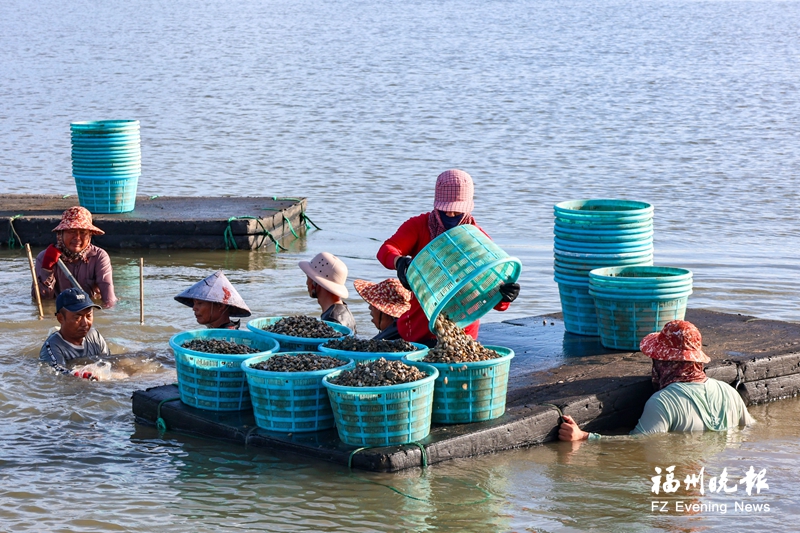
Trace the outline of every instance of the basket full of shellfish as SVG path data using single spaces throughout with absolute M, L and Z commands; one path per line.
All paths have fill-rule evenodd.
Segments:
M 353 331 L 349 328 L 335 322 L 323 321 L 313 316 L 298 316 L 274 317 L 259 318 L 248 321 L 247 328 L 255 334 L 266 336 L 277 340 L 280 344 L 280 349 L 285 352 L 294 351 L 304 351 L 315 352 L 320 344 L 331 340 L 353 335 Z
M 440 316 L 436 323 L 437 345 L 425 354 L 411 354 L 403 357 L 403 361 L 413 365 L 422 364 L 433 366 L 439 373 L 435 383 L 432 418 L 433 422 L 446 424 L 475 422 L 494 419 L 504 414 L 505 410 L 510 363 L 515 353 L 509 348 L 494 346 L 483 346 L 446 318 Z
M 351 358 L 356 361 L 367 361 L 376 360 L 382 357 L 388 360 L 400 360 L 404 355 L 419 354 L 424 354 L 428 353 L 428 347 L 419 343 L 411 343 L 401 339 L 395 340 L 389 340 L 359 339 L 353 336 L 349 336 L 338 339 L 333 339 L 319 345 L 320 352 L 345 358 Z
M 434 385 L 438 372 L 433 366 L 417 363 L 414 367 L 401 361 L 381 358 L 376 360 L 358 362 L 353 369 L 335 371 L 325 376 L 322 382 L 328 393 L 339 437 L 345 444 L 356 446 L 385 446 L 412 443 L 426 437 L 430 432 Z
M 241 362 L 252 357 L 270 354 L 278 350 L 278 341 L 265 336 L 260 336 L 249 331 L 222 329 L 205 329 L 187 331 L 174 335 L 168 343 L 174 352 L 180 397 L 183 403 L 200 409 L 216 411 L 235 411 L 251 409 L 251 405 L 247 381 L 241 366 Z
M 246 376 L 257 426 L 264 429 L 281 432 L 308 432 L 328 429 L 334 426 L 334 418 L 327 392 L 322 383 L 323 377 L 336 370 L 352 369 L 356 365 L 352 359 L 333 356 L 316 352 L 280 352 L 249 358 L 240 364 Z

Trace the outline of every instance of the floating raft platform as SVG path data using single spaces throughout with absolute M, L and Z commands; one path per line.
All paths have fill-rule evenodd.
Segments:
M 641 414 L 646 401 L 653 392 L 650 375 L 651 360 L 640 352 L 608 350 L 602 347 L 598 337 L 585 337 L 566 333 L 559 314 L 482 324 L 480 334 L 482 344 L 511 347 L 517 354 L 511 363 L 506 413 L 498 419 L 472 424 L 434 425 L 429 436 L 421 441 L 428 464 L 540 444 L 557 439 L 559 411 L 571 416 L 586 430 L 601 432 L 633 427 Z M 256 426 L 252 411 L 221 413 L 196 409 L 173 399 L 179 396 L 177 385 L 166 385 L 132 393 L 132 409 L 138 423 L 153 425 L 160 414 L 169 430 L 229 441 L 246 447 L 262 447 L 314 457 L 372 471 L 394 471 L 421 466 L 423 459 L 421 449 L 415 445 L 368 448 L 352 454 L 356 448 L 341 443 L 335 429 L 312 433 L 285 434 L 262 430 Z M 704 350 L 713 360 L 707 367 L 708 376 L 734 385 L 749 405 L 795 396 L 800 392 L 800 324 L 755 318 L 748 316 L 689 309 L 686 316 L 702 332 Z
M 252 197 L 185 197 L 137 196 L 134 210 L 128 213 L 92 215 L 95 223 L 106 235 L 93 237 L 93 243 L 105 249 L 218 249 L 235 248 L 247 250 L 274 247 L 281 239 L 305 232 L 307 223 L 305 198 Z M 12 226 L 17 238 L 34 247 L 44 247 L 53 242 L 52 229 L 59 223 L 63 211 L 79 204 L 77 195 L 29 195 L 1 194 L 0 199 L 0 235 L 12 235 Z M 4 239 L 0 246 L 8 246 Z

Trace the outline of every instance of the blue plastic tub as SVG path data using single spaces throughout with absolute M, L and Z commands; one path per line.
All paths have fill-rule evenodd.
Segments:
M 679 297 L 664 299 L 656 299 L 652 298 L 638 300 L 628 299 L 606 298 L 598 296 L 593 296 L 596 311 L 598 331 L 602 345 L 608 348 L 638 351 L 641 340 L 647 335 L 661 330 L 666 323 L 673 320 L 684 320 L 685 314 L 689 293 Z
M 274 324 L 283 317 L 264 317 L 255 319 L 249 321 L 247 325 L 248 329 L 256 334 L 266 336 L 275 339 L 280 343 L 281 351 L 287 352 L 296 351 L 302 351 L 313 352 L 318 351 L 319 345 L 333 339 L 331 338 L 310 338 L 296 337 L 278 334 L 263 330 L 263 327 Z M 341 336 L 335 338 L 339 338 L 353 335 L 353 331 L 349 328 L 338 323 L 325 321 L 324 322 L 339 332 L 341 332 Z
M 592 270 L 589 275 L 589 293 L 594 299 L 601 342 L 606 348 L 638 350 L 640 341 L 648 334 L 661 330 L 668 321 L 684 319 L 688 298 L 692 292 L 692 274 L 690 270 L 672 267 L 650 266 L 618 267 Z
M 471 225 L 461 225 L 447 231 L 435 238 L 416 255 L 408 268 L 407 278 L 412 290 L 429 320 L 429 329 L 433 332 L 436 319 L 443 312 L 458 326 L 462 328 L 479 319 L 499 303 L 502 296 L 499 291 L 501 284 L 516 282 L 521 272 L 521 264 L 518 259 L 509 256 L 476 227 Z
M 380 358 L 384 358 L 388 360 L 401 360 L 405 355 L 419 354 L 426 355 L 430 349 L 426 346 L 418 343 L 411 343 L 417 348 L 415 351 L 409 352 L 357 352 L 353 351 L 332 349 L 320 344 L 318 348 L 320 352 L 334 356 L 351 358 L 357 362 L 376 360 Z
M 317 352 L 279 352 L 248 358 L 240 364 L 246 375 L 250 397 L 258 427 L 268 430 L 280 432 L 309 432 L 332 428 L 335 423 L 327 391 L 322 384 L 323 377 L 336 370 L 352 369 L 355 365 L 352 359 L 343 360 L 343 366 L 338 368 L 304 372 L 279 372 L 256 369 L 250 367 L 277 355 L 296 355 L 300 353 L 314 353 L 318 355 L 327 355 Z
M 573 334 L 589 336 L 598 336 L 597 318 L 594 299 L 589 295 L 588 286 L 579 286 L 570 284 L 558 283 L 559 294 L 564 322 L 566 331 Z
M 80 121 L 71 123 L 70 128 L 73 133 L 86 134 L 97 133 L 102 134 L 122 132 L 126 132 L 134 130 L 139 130 L 140 124 L 138 120 L 123 119 L 123 120 Z
M 80 205 L 95 214 L 130 212 L 134 210 L 138 180 L 138 174 L 131 177 L 110 178 L 88 178 L 81 176 L 74 176 Z
M 564 240 L 556 236 L 554 239 L 554 248 L 559 251 L 572 252 L 583 254 L 591 253 L 592 254 L 618 254 L 623 253 L 652 252 L 653 248 L 653 241 L 652 237 L 630 242 L 585 242 Z
M 627 223 L 645 221 L 652 219 L 654 210 L 652 205 L 645 202 L 616 199 L 587 199 L 583 200 L 566 201 L 559 203 L 554 206 L 555 217 L 561 219 L 582 221 L 587 220 L 600 223 Z
M 237 411 L 250 409 L 251 405 L 246 378 L 241 366 L 242 361 L 257 356 L 270 354 L 278 349 L 278 343 L 272 339 L 258 336 L 248 331 L 221 329 L 204 329 L 188 331 L 174 335 L 169 342 L 175 356 L 176 367 L 181 401 L 186 404 L 201 409 L 215 411 Z M 243 344 L 258 350 L 256 354 L 212 354 L 190 350 L 181 346 L 186 342 L 195 339 L 216 339 Z
M 438 370 L 430 365 L 415 364 L 429 376 L 413 383 L 379 387 L 347 387 L 333 384 L 328 381 L 340 374 L 340 369 L 323 377 L 323 385 L 327 388 L 340 440 L 350 446 L 384 446 L 405 444 L 418 441 L 426 437 L 430 431 L 435 381 L 438 376 Z
M 485 346 L 501 354 L 500 358 L 485 361 L 464 363 L 422 363 L 435 367 L 440 373 L 436 379 L 434 391 L 432 422 L 446 424 L 479 422 L 498 418 L 505 412 L 508 380 L 510 363 L 515 353 L 509 348 L 494 346 Z M 418 365 L 426 354 L 413 354 L 404 357 L 403 361 L 413 365 Z

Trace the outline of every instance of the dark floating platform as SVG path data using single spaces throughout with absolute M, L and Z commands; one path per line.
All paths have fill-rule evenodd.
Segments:
M 588 430 L 601 432 L 634 426 L 653 390 L 650 381 L 651 360 L 639 352 L 621 352 L 602 348 L 598 337 L 584 337 L 566 333 L 559 314 L 482 324 L 480 340 L 483 344 L 507 346 L 517 353 L 511 364 L 506 413 L 496 420 L 471 424 L 433 426 L 429 436 L 422 440 L 429 464 L 544 443 L 557 438 L 558 408 L 575 419 Z M 686 319 L 697 325 L 703 334 L 704 350 L 713 359 L 706 369 L 709 376 L 734 385 L 749 405 L 795 396 L 800 392 L 800 324 L 701 310 L 688 310 Z M 355 448 L 341 443 L 335 429 L 314 433 L 281 434 L 256 428 L 252 410 L 229 414 L 199 410 L 175 401 L 163 402 L 159 411 L 169 430 L 224 440 L 250 447 L 267 447 L 346 464 Z M 352 466 L 370 471 L 396 471 L 422 465 L 421 450 L 413 445 L 364 449 L 352 456 Z M 179 396 L 176 385 L 167 385 L 133 393 L 132 408 L 137 422 L 150 425 L 155 423 L 160 402 Z
M 153 248 L 158 249 L 225 249 L 228 231 L 227 247 L 248 250 L 275 247 L 274 242 L 306 230 L 306 198 L 240 197 L 162 197 L 137 196 L 134 211 L 120 214 L 93 214 L 96 225 L 105 231 L 106 235 L 94 237 L 93 242 L 102 248 L 117 249 Z M 21 240 L 35 247 L 44 247 L 53 242 L 52 229 L 59 223 L 63 210 L 79 204 L 77 195 L 26 195 L 4 194 L 0 196 L 0 235 L 10 235 L 11 224 Z M 2 247 L 8 243 L 3 239 Z

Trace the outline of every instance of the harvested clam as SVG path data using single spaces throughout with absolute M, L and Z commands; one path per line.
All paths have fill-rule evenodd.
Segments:
M 449 318 L 439 315 L 435 324 L 437 343 L 422 360 L 423 362 L 436 363 L 460 363 L 484 361 L 501 357 L 498 353 L 483 346 L 455 325 Z
M 245 345 L 219 339 L 194 339 L 183 343 L 183 347 L 190 350 L 207 353 L 218 354 L 245 354 L 258 353 L 259 350 Z
M 387 361 L 384 357 L 377 360 L 358 363 L 354 369 L 343 371 L 329 382 L 337 385 L 353 387 L 363 387 L 386 386 L 413 382 L 426 378 L 427 374 L 415 367 L 408 365 L 398 360 Z
M 301 353 L 293 355 L 283 354 L 275 355 L 265 360 L 250 366 L 251 368 L 268 371 L 283 372 L 305 372 L 336 368 L 348 364 L 348 362 L 333 357 L 310 353 Z
M 300 315 L 284 317 L 272 324 L 264 327 L 262 329 L 269 332 L 293 337 L 308 338 L 336 338 L 344 336 L 344 334 L 336 330 L 324 322 L 314 317 Z
M 330 349 L 360 352 L 382 352 L 386 353 L 391 352 L 412 352 L 418 350 L 415 346 L 403 340 L 371 340 L 357 339 L 354 337 L 347 337 L 340 339 L 334 339 L 326 342 L 323 346 Z

